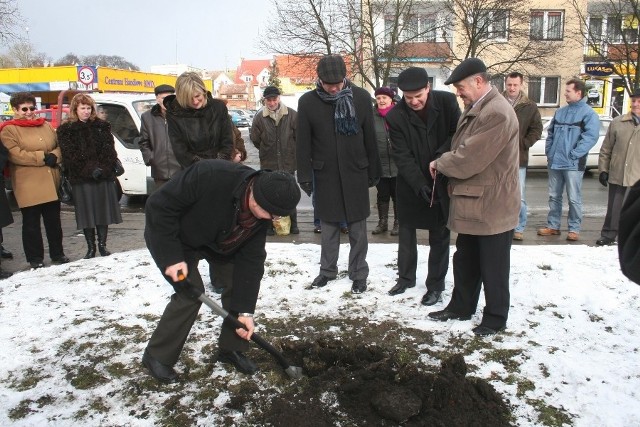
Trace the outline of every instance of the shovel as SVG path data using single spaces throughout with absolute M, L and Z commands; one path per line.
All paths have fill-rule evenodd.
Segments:
M 230 321 L 235 328 L 239 328 L 247 330 L 246 326 L 222 307 L 215 302 L 201 291 L 193 286 L 183 273 L 179 272 L 178 276 L 180 280 L 187 284 L 190 293 L 199 300 L 210 308 L 218 315 L 224 319 Z M 251 337 L 252 341 L 272 355 L 288 375 L 295 380 L 303 377 L 302 367 L 291 366 L 281 353 L 277 349 L 258 334 L 254 332 Z

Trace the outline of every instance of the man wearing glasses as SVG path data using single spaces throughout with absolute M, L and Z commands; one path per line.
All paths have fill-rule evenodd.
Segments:
M 392 156 L 398 168 L 396 191 L 399 222 L 398 277 L 396 284 L 388 293 L 394 295 L 404 293 L 406 289 L 415 286 L 418 255 L 416 229 L 429 229 L 429 253 L 426 283 L 427 291 L 420 302 L 428 307 L 441 301 L 449 260 L 450 233 L 446 226 L 449 206 L 446 177 L 439 176 L 434 180 L 429 173 L 428 164 L 448 150 L 461 112 L 454 94 L 448 92 L 431 90 L 427 70 L 411 66 L 398 75 L 398 88 L 403 91 L 403 99 L 386 115 L 392 146 Z

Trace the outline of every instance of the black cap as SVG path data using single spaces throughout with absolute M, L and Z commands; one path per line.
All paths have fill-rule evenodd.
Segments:
M 424 68 L 414 67 L 409 67 L 401 72 L 398 77 L 398 87 L 403 91 L 415 91 L 424 88 L 428 85 L 428 79 L 429 77 L 427 72 Z
M 631 98 L 638 97 L 640 97 L 640 88 L 635 88 L 632 94 L 631 93 Z
M 275 97 L 281 95 L 280 91 L 277 87 L 273 86 L 268 86 L 264 89 L 263 94 L 263 98 Z
M 487 71 L 485 64 L 478 58 L 467 58 L 460 63 L 453 71 L 448 79 L 443 83 L 447 85 L 458 82 L 468 77 L 479 73 L 483 73 Z
M 162 84 L 156 87 L 155 86 L 154 92 L 156 96 L 163 93 L 175 93 L 175 90 L 173 86 L 166 84 Z
M 253 196 L 258 205 L 272 215 L 283 216 L 290 215 L 292 211 L 296 208 L 301 196 L 300 190 L 293 175 L 286 172 L 276 171 L 262 171 L 255 180 L 253 186 Z
M 343 58 L 339 55 L 326 55 L 318 61 L 317 70 L 318 76 L 323 83 L 334 84 L 341 83 L 346 76 L 346 66 Z

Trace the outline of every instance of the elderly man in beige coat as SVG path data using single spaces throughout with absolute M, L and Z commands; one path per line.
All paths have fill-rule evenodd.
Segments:
M 620 213 L 625 196 L 629 187 L 633 186 L 640 178 L 640 89 L 636 89 L 631 96 L 631 112 L 617 117 L 611 123 L 600 150 L 598 166 L 600 171 L 599 180 L 604 187 L 609 186 L 607 211 L 601 233 L 601 238 L 596 241 L 596 245 L 600 246 L 613 244 L 617 236 Z
M 443 322 L 452 319 L 469 320 L 476 310 L 482 284 L 486 302 L 481 323 L 472 330 L 478 336 L 492 335 L 506 328 L 510 299 L 509 290 L 510 252 L 513 230 L 517 224 L 520 209 L 518 120 L 514 111 L 508 102 L 496 89 L 491 87 L 484 63 L 476 58 L 468 58 L 456 67 L 445 84 L 453 83 L 465 106 L 451 144 L 451 151 L 430 163 L 430 172 L 435 179 L 437 172 L 449 177 L 449 190 L 451 198 L 448 225 L 451 230 L 457 232 L 456 251 L 453 257 L 454 287 L 451 300 L 445 309 L 430 313 L 429 317 Z

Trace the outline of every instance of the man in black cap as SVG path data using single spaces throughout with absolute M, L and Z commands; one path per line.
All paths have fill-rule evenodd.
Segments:
M 492 88 L 484 63 L 476 58 L 468 58 L 456 67 L 445 84 L 454 84 L 465 106 L 451 144 L 451 150 L 430 163 L 430 174 L 435 178 L 438 172 L 449 178 L 450 210 L 448 224 L 450 230 L 457 232 L 456 251 L 453 257 L 454 287 L 451 300 L 445 309 L 430 313 L 429 317 L 443 322 L 452 319 L 469 320 L 476 310 L 481 288 L 483 283 L 486 303 L 480 325 L 472 330 L 478 336 L 492 335 L 506 328 L 510 300 L 509 294 L 510 251 L 514 228 L 518 223 L 520 207 L 518 119 L 512 107 L 496 88 Z
M 182 168 L 175 157 L 169 138 L 166 122 L 166 109 L 163 103 L 164 98 L 169 95 L 175 93 L 175 89 L 171 86 L 167 84 L 163 84 L 156 87 L 154 91 L 157 103 L 148 111 L 144 112 L 141 116 L 141 130 L 140 134 L 139 145 L 145 164 L 151 167 L 151 174 L 157 190 Z
M 449 260 L 450 233 L 446 226 L 448 217 L 449 201 L 446 178 L 440 176 L 435 182 L 430 175 L 428 166 L 430 162 L 450 150 L 451 140 L 455 132 L 460 110 L 456 98 L 452 93 L 430 89 L 427 70 L 411 66 L 398 75 L 398 86 L 403 92 L 403 98 L 386 116 L 393 150 L 392 154 L 398 169 L 398 174 L 396 186 L 399 222 L 398 277 L 396 285 L 389 291 L 390 295 L 402 294 L 408 288 L 415 287 L 418 255 L 416 229 L 429 229 L 429 246 L 428 271 L 426 282 L 427 291 L 420 302 L 428 307 L 442 300 Z
M 194 287 L 204 292 L 203 282 L 197 267 L 199 259 L 205 258 L 211 263 L 227 285 L 222 295 L 222 306 L 247 326 L 248 331 L 237 330 L 228 322 L 224 322 L 219 336 L 217 361 L 234 365 L 241 372 L 252 375 L 257 369 L 256 365 L 242 353 L 249 348 L 249 341 L 254 328 L 253 315 L 264 270 L 266 235 L 266 228 L 276 216 L 288 215 L 300 200 L 300 191 L 292 175 L 284 172 L 256 171 L 246 166 L 223 160 L 201 160 L 173 177 L 168 183 L 150 196 L 146 203 L 145 239 L 151 255 L 165 278 L 176 290 L 165 310 L 147 346 L 142 361 L 154 377 L 163 382 L 174 382 L 178 377 L 173 367 L 177 361 L 202 303 L 193 298 L 184 283 L 179 281 L 179 272 L 184 273 Z
M 250 138 L 254 145 L 259 150 L 260 168 L 287 172 L 293 175 L 296 170 L 296 141 L 295 137 L 297 116 L 297 112 L 280 102 L 280 90 L 274 86 L 267 86 L 263 93 L 264 106 L 254 117 L 250 133 Z M 297 218 L 297 210 L 295 209 L 290 213 L 291 223 L 290 234 L 299 234 Z M 269 235 L 274 235 L 273 227 L 267 230 Z
M 373 113 L 370 93 L 352 84 L 346 77 L 346 66 L 342 57 L 338 55 L 327 55 L 320 59 L 317 68 L 318 79 L 315 90 L 305 93 L 298 102 L 297 147 L 298 180 L 302 189 L 309 195 L 315 193 L 317 214 L 321 222 L 321 250 L 320 273 L 312 283 L 312 287 L 321 287 L 336 278 L 340 239 L 340 222 L 347 219 L 350 247 L 348 274 L 353 282 L 351 292 L 360 294 L 366 290 L 369 270 L 366 258 L 368 247 L 366 225 L 366 218 L 370 215 L 369 188 L 375 186 L 381 174 L 381 168 L 373 122 Z

